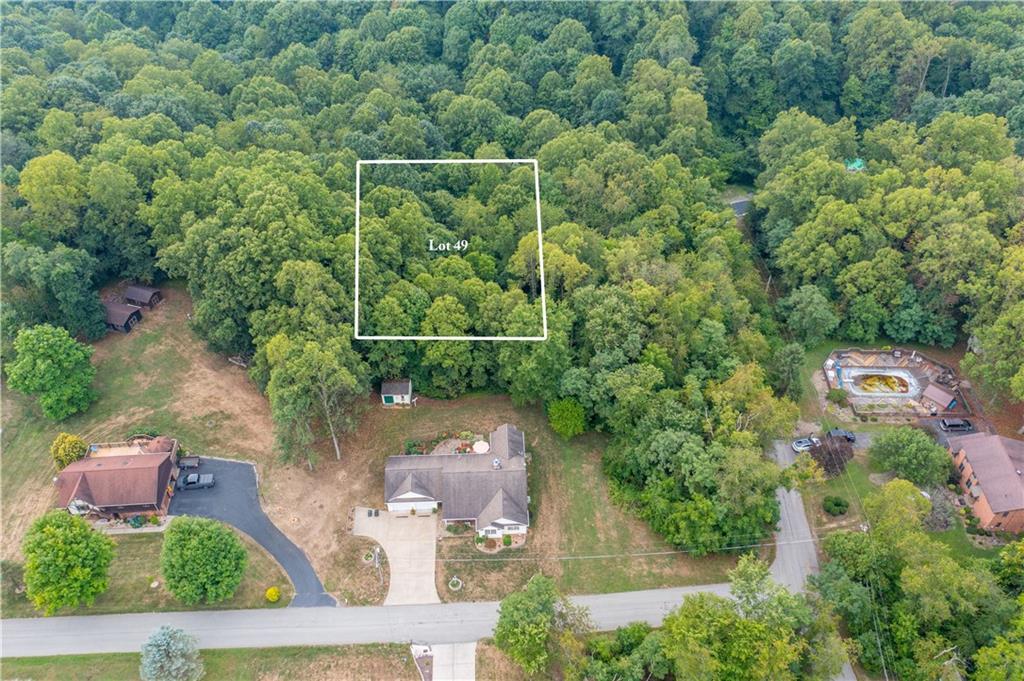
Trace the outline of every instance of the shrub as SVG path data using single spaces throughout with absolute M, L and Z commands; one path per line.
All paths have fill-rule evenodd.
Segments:
M 197 681 L 204 676 L 204 667 L 194 638 L 182 630 L 164 625 L 154 631 L 142 648 L 139 674 L 142 681 Z
M 491 538 L 487 538 L 484 544 L 486 549 L 492 549 L 496 548 L 497 544 L 495 539 Z
M 280 599 L 281 593 L 279 588 L 275 586 L 270 586 L 265 592 L 265 596 L 266 600 L 270 603 L 277 603 Z
M 155 526 L 160 524 L 160 517 L 156 515 L 150 515 L 148 518 L 148 523 Z
M 548 405 L 549 423 L 554 431 L 565 439 L 569 439 L 584 432 L 585 428 L 585 416 L 583 406 L 571 399 L 563 399 L 552 402 Z
M 502 540 L 503 546 L 507 547 L 512 545 L 512 537 L 509 535 L 504 535 Z
M 135 515 L 130 517 L 127 522 L 130 527 L 137 529 L 141 528 L 145 523 L 146 521 L 144 517 L 140 515 Z
M 476 535 L 474 539 L 475 543 L 477 544 L 481 544 L 485 541 L 483 537 L 479 535 Z
M 240 584 L 248 558 L 245 547 L 235 532 L 221 523 L 210 519 L 183 516 L 174 519 L 166 530 L 161 555 L 161 570 L 171 593 L 185 604 L 191 605 L 204 601 L 209 605 L 230 598 Z
M 843 515 L 848 511 L 849 503 L 845 498 L 834 496 L 826 496 L 823 501 L 823 507 L 824 511 L 833 517 Z
M 838 388 L 831 388 L 826 395 L 827 400 L 836 404 L 844 407 L 848 406 L 848 394 L 844 389 Z
M 88 449 L 87 443 L 81 438 L 72 434 L 61 432 L 54 440 L 50 448 L 51 455 L 59 471 L 72 463 L 84 457 Z
M 49 615 L 64 607 L 74 608 L 83 603 L 91 604 L 95 597 L 107 589 L 107 574 L 114 552 L 114 543 L 110 538 L 92 529 L 85 521 L 62 510 L 54 510 L 36 520 L 26 534 L 22 546 L 25 557 L 25 581 L 28 597 L 36 608 Z

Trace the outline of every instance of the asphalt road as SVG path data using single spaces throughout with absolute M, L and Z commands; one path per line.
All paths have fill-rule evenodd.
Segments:
M 491 634 L 497 620 L 498 602 L 475 602 L 432 605 L 384 606 L 339 608 L 301 608 L 83 616 L 2 620 L 2 653 L 3 657 L 113 652 L 137 652 L 154 629 L 164 624 L 182 628 L 198 638 L 199 648 L 231 648 L 400 642 L 456 643 L 476 640 Z M 597 629 L 608 630 L 641 620 L 656 624 L 689 593 L 707 591 L 728 596 L 728 584 L 712 585 L 575 597 L 575 602 L 588 607 Z
M 498 602 L 474 602 L 419 605 L 157 613 L 15 619 L 0 620 L 0 655 L 5 657 L 112 652 L 137 652 L 152 630 L 165 623 L 182 628 L 197 637 L 200 648 L 248 648 L 299 645 L 339 645 L 344 644 L 406 642 L 437 644 L 475 641 L 491 635 L 497 620 Z M 729 596 L 729 584 L 719 584 L 572 597 L 575 602 L 588 608 L 596 629 L 609 630 L 641 620 L 655 626 L 688 594 L 706 592 Z M 771 567 L 774 578 L 792 590 L 802 590 L 807 576 L 818 567 L 814 539 L 798 491 L 776 490 L 781 509 L 775 561 Z M 787 442 L 775 442 L 771 454 L 781 466 L 789 465 L 795 456 Z M 845 665 L 837 681 L 857 681 L 849 664 Z
M 251 463 L 203 457 L 199 473 L 214 473 L 216 485 L 211 489 L 176 490 L 168 512 L 173 515 L 192 515 L 216 519 L 231 525 L 248 535 L 270 553 L 285 570 L 295 589 L 295 596 L 289 605 L 294 607 L 337 606 L 335 599 L 326 592 L 304 552 L 288 539 L 264 513 L 259 502 L 256 472 Z

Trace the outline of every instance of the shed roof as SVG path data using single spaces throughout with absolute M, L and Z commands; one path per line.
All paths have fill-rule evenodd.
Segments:
M 922 395 L 922 398 L 931 400 L 931 401 L 944 407 L 948 406 L 956 398 L 954 394 L 937 383 L 929 383 Z
M 160 293 L 159 289 L 138 284 L 128 285 L 123 294 L 126 299 L 144 301 L 148 302 L 153 295 Z
M 389 502 L 400 501 L 399 497 L 413 493 L 419 498 L 428 498 L 442 503 L 442 517 L 447 520 L 476 520 L 479 529 L 502 517 L 523 524 L 528 524 L 527 506 L 528 502 L 524 435 L 516 426 L 505 424 L 490 434 L 491 451 L 485 454 L 402 455 L 389 457 L 385 467 L 385 499 Z
M 412 393 L 411 379 L 395 379 L 397 380 L 386 381 L 381 384 L 381 395 L 408 395 Z
M 993 512 L 998 513 L 1024 508 L 1024 442 L 987 433 L 972 433 L 965 435 L 949 438 L 949 447 L 955 452 L 963 451 Z
M 66 507 L 73 499 L 80 499 L 100 508 L 152 504 L 158 506 L 162 504 L 173 467 L 172 454 L 167 452 L 156 454 L 143 454 L 82 459 L 69 465 L 60 472 L 57 481 L 59 507 Z
M 129 318 L 135 314 L 141 315 L 140 308 L 136 306 L 122 303 L 103 301 L 106 313 L 106 322 L 118 326 L 122 326 L 127 322 Z

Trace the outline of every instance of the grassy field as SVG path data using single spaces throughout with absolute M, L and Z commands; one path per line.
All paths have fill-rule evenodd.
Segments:
M 438 590 L 443 600 L 476 600 L 497 598 L 523 585 L 537 570 L 554 577 L 565 593 L 597 593 L 725 581 L 725 573 L 736 563 L 732 556 L 689 557 L 681 554 L 637 555 L 671 551 L 671 547 L 654 535 L 644 523 L 610 501 L 607 482 L 601 470 L 601 454 L 606 444 L 606 437 L 591 433 L 566 442 L 551 431 L 541 408 L 516 407 L 505 397 L 479 395 L 465 398 L 444 408 L 442 428 L 485 430 L 505 421 L 517 424 L 525 433 L 530 454 L 529 483 L 533 522 L 525 546 L 490 556 L 477 551 L 470 536 L 445 538 L 439 548 Z M 396 432 L 420 431 L 439 420 L 430 410 L 418 407 L 395 416 L 404 421 Z M 458 593 L 448 590 L 446 584 L 451 575 L 457 575 L 465 585 Z
M 868 476 L 881 471 L 872 467 L 865 454 L 859 451 L 855 459 L 848 463 L 843 474 L 804 491 L 803 496 L 806 510 L 819 535 L 845 529 L 857 529 L 865 520 L 862 501 L 880 488 Z M 998 549 L 979 548 L 972 543 L 961 522 L 957 521 L 952 528 L 939 532 L 926 532 L 929 536 L 949 546 L 953 555 L 959 559 L 976 558 L 991 558 L 997 555 Z M 839 496 L 849 501 L 849 510 L 842 516 L 834 518 L 823 512 L 822 501 L 825 496 Z
M 196 453 L 250 459 L 262 464 L 272 460 L 268 410 L 262 396 L 252 387 L 243 370 L 208 352 L 188 327 L 186 317 L 192 304 L 180 289 L 164 285 L 166 301 L 152 312 L 145 312 L 143 322 L 127 335 L 112 333 L 96 343 L 93 361 L 97 369 L 94 386 L 100 397 L 87 411 L 58 424 L 43 418 L 33 400 L 9 390 L 3 390 L 2 440 L 3 458 L 0 464 L 0 517 L 3 521 L 2 556 L 7 559 L 18 556 L 21 537 L 30 522 L 53 506 L 56 496 L 51 480 L 55 472 L 48 450 L 53 438 L 62 431 L 78 434 L 88 441 L 120 440 L 132 433 L 152 429 L 171 436 Z
M 72 611 L 60 611 L 57 615 L 78 615 L 179 610 L 282 607 L 290 601 L 292 594 L 291 584 L 275 560 L 260 547 L 247 537 L 240 535 L 248 550 L 249 560 L 243 580 L 232 599 L 210 606 L 206 605 L 186 606 L 176 600 L 164 585 L 159 566 L 159 562 L 163 533 L 116 535 L 115 557 L 109 571 L 108 590 L 99 596 L 91 607 L 84 606 Z M 30 617 L 40 615 L 24 595 L 16 593 L 16 585 L 9 581 L 10 574 L 4 577 L 3 602 L 3 617 Z M 266 602 L 264 592 L 269 586 L 278 586 L 282 591 L 282 599 L 273 605 Z M 151 585 L 154 581 L 161 582 L 155 589 Z
M 417 681 L 419 677 L 407 645 L 399 644 L 383 645 L 360 645 L 329 647 L 289 647 L 262 649 L 203 650 L 202 657 L 206 671 L 204 678 L 210 681 L 360 681 L 364 679 L 386 679 L 390 681 Z M 1 676 L 3 680 L 62 681 L 121 681 L 138 678 L 139 654 L 98 654 L 31 658 L 4 658 Z

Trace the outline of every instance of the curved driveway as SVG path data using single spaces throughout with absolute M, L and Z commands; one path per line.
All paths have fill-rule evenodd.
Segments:
M 295 589 L 295 596 L 290 605 L 300 607 L 323 606 L 337 606 L 335 599 L 326 592 L 304 552 L 288 539 L 264 513 L 259 502 L 257 480 L 254 466 L 249 463 L 203 457 L 200 472 L 215 474 L 216 486 L 210 489 L 194 490 L 178 490 L 172 499 L 169 512 L 173 515 L 191 515 L 216 519 L 231 525 L 248 535 L 270 553 L 285 570 Z
M 299 645 L 332 645 L 387 642 L 454 643 L 474 641 L 492 635 L 498 612 L 497 601 L 373 607 L 183 612 L 16 619 L 2 620 L 2 656 L 30 656 L 106 652 L 137 652 L 152 630 L 165 623 L 182 628 L 197 637 L 200 648 L 264 647 Z M 571 597 L 573 601 L 588 608 L 596 630 L 611 630 L 642 619 L 655 627 L 689 593 L 708 592 L 729 597 L 729 583 L 707 585 Z M 809 526 L 798 491 L 778 490 L 782 518 L 776 535 L 777 549 L 771 575 L 791 589 L 802 589 L 807 575 L 817 570 L 816 539 Z M 775 442 L 771 455 L 783 467 L 792 462 L 787 443 Z M 845 681 L 857 681 L 849 662 L 835 679 Z

